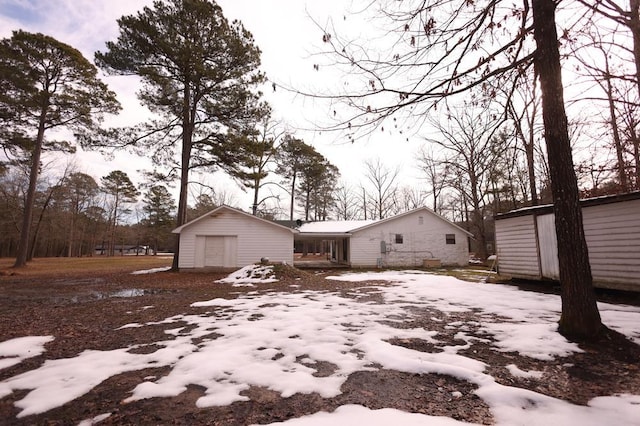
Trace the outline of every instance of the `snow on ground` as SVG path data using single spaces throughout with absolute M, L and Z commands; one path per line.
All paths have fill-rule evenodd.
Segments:
M 232 284 L 235 286 L 251 286 L 256 283 L 269 283 L 279 281 L 274 277 L 273 265 L 265 265 L 251 264 L 240 269 L 230 274 L 225 278 L 214 281 L 218 283 L 227 283 Z
M 532 378 L 541 379 L 543 376 L 543 372 L 537 371 L 524 371 L 519 368 L 514 364 L 510 364 L 505 366 L 511 374 L 516 377 L 527 378 Z
M 146 270 L 140 270 L 132 272 L 131 273 L 132 275 L 149 274 L 154 273 L 167 271 L 171 269 L 171 268 L 172 267 L 168 266 L 166 267 L 162 267 L 154 268 Z
M 480 337 L 471 335 L 470 330 L 480 328 L 496 340 L 495 351 L 516 351 L 525 356 L 543 360 L 551 360 L 580 350 L 554 331 L 559 316 L 560 302 L 558 296 L 521 291 L 514 287 L 463 282 L 452 277 L 431 275 L 420 271 L 389 272 L 346 274 L 331 279 L 355 281 L 382 280 L 394 283 L 387 286 L 367 286 L 367 294 L 351 289 L 351 297 L 328 291 L 247 293 L 235 299 L 216 299 L 194 303 L 190 312 L 146 324 L 127 324 L 122 327 L 144 327 L 161 324 L 166 326 L 167 339 L 150 344 L 161 348 L 151 353 L 131 353 L 141 345 L 107 351 L 86 350 L 74 358 L 47 360 L 40 367 L 0 382 L 0 398 L 22 388 L 29 391 L 16 405 L 21 409 L 20 417 L 44 412 L 74 400 L 114 374 L 154 367 L 170 366 L 170 373 L 160 378 L 149 377 L 135 387 L 127 401 L 179 395 L 190 385 L 201 385 L 206 392 L 196 403 L 198 407 L 219 406 L 249 399 L 241 393 L 251 386 L 262 386 L 278 392 L 284 397 L 299 393 L 315 393 L 328 398 L 339 394 L 342 385 L 353 372 L 374 369 L 373 365 L 404 372 L 446 374 L 472 383 L 479 388 L 474 392 L 488 404 L 498 424 L 557 425 L 581 424 L 585 426 L 606 424 L 633 425 L 640 416 L 640 395 L 614 395 L 595 398 L 586 406 L 579 406 L 527 390 L 498 384 L 486 371 L 487 365 L 458 353 Z M 318 413 L 281 423 L 296 426 L 328 424 L 417 424 L 458 425 L 453 419 L 406 413 L 393 409 L 373 410 L 348 404 L 331 413 Z M 640 341 L 640 308 L 620 305 L 599 304 L 607 325 Z M 409 321 L 425 309 L 466 343 L 451 346 L 439 341 L 435 330 L 394 328 L 392 323 Z M 433 343 L 442 352 L 426 353 L 390 344 L 391 338 L 406 339 L 418 338 Z M 316 365 L 335 364 L 335 370 L 329 376 L 315 377 Z M 475 310 L 472 321 L 450 321 L 449 315 Z M 521 370 L 515 365 L 505 366 L 514 375 L 535 377 L 538 372 Z M 239 271 L 228 278 L 234 283 L 248 273 Z M 372 294 L 384 299 L 384 304 L 373 301 Z
M 27 336 L 0 342 L 0 370 L 20 363 L 25 359 L 37 356 L 45 352 L 44 345 L 55 338 L 52 336 Z
M 78 422 L 78 426 L 92 426 L 97 424 L 111 416 L 111 413 L 106 413 L 93 417 L 95 418 L 83 420 L 79 424 Z
M 345 405 L 337 408 L 333 413 L 322 412 L 283 422 L 271 423 L 271 425 L 296 426 L 350 425 L 387 426 L 391 424 L 395 424 L 405 426 L 422 426 L 426 425 L 433 426 L 469 426 L 474 424 L 459 421 L 446 417 L 431 416 L 413 413 L 409 413 L 394 409 L 382 409 L 374 410 L 358 405 Z

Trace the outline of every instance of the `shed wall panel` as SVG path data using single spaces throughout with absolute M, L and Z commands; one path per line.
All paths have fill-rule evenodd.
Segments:
M 583 206 L 583 225 L 589 253 L 589 258 L 595 286 L 640 291 L 640 199 L 627 199 L 622 201 Z M 533 214 L 496 219 L 496 235 L 500 272 L 523 278 L 535 277 L 533 263 L 529 259 L 537 259 L 538 255 L 535 251 L 535 236 L 532 222 Z M 544 253 L 543 247 L 547 246 L 548 235 L 544 234 L 540 225 L 539 230 L 540 251 Z M 540 259 L 543 264 L 548 260 Z
M 495 227 L 498 263 L 500 273 L 523 278 L 540 278 L 540 274 L 533 216 L 520 216 L 495 221 Z
M 594 282 L 597 285 L 607 286 L 616 283 L 640 290 L 640 200 L 627 201 L 587 207 L 583 209 L 583 216 L 585 235 L 589 249 L 589 256 Z
M 555 280 L 559 280 L 559 272 L 558 249 L 555 225 L 555 218 L 553 214 L 536 216 L 538 235 L 538 243 L 540 259 L 540 270 L 543 278 Z

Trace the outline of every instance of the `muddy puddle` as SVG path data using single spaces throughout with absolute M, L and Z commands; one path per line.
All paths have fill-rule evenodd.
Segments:
M 78 294 L 62 295 L 57 295 L 52 297 L 54 303 L 64 304 L 69 303 L 82 303 L 110 299 L 125 299 L 170 292 L 170 290 L 152 289 L 129 288 L 110 291 L 89 291 Z

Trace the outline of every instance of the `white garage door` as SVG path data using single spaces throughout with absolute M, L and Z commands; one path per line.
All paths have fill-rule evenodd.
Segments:
M 204 266 L 215 267 L 237 267 L 237 236 L 207 236 L 205 240 L 205 253 Z

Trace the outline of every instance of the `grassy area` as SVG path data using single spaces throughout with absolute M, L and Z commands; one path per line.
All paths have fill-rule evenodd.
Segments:
M 172 262 L 172 256 L 163 255 L 153 256 L 116 256 L 112 257 L 104 256 L 99 256 L 76 258 L 35 258 L 23 268 L 13 269 L 15 258 L 0 258 L 0 273 L 3 275 L 20 275 L 31 276 L 65 274 L 78 273 L 130 271 L 170 266 Z
M 12 269 L 15 258 L 0 258 L 0 275 L 43 276 L 50 276 L 70 274 L 82 274 L 120 272 L 125 272 L 170 266 L 172 262 L 172 255 L 144 256 L 128 255 L 111 257 L 105 256 L 99 256 L 76 258 L 37 258 L 27 264 L 26 268 Z M 463 280 L 475 282 L 503 282 L 508 281 L 508 277 L 502 277 L 483 266 L 475 265 L 467 267 L 447 268 L 436 268 L 426 269 L 430 273 L 449 275 Z M 294 275 L 298 276 L 303 271 L 297 271 Z M 293 274 L 289 270 L 286 274 Z M 277 271 L 283 273 L 286 271 Z

